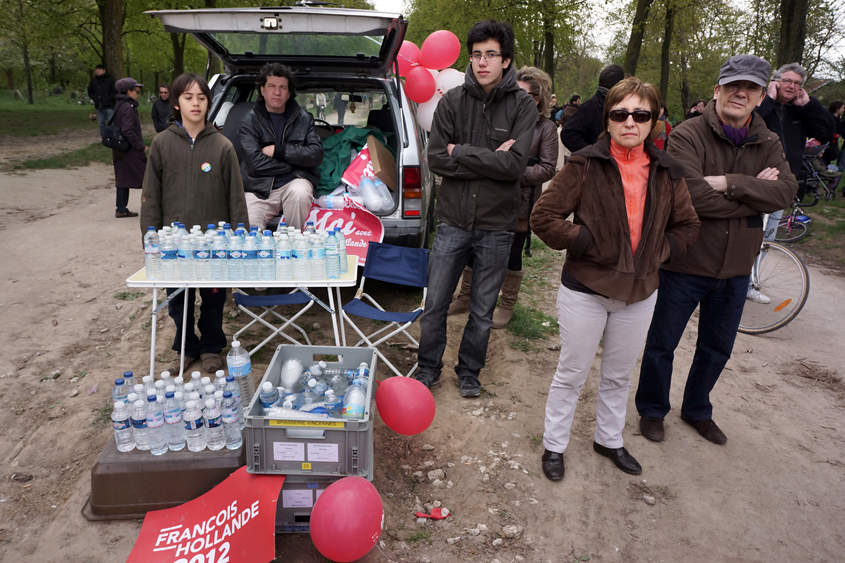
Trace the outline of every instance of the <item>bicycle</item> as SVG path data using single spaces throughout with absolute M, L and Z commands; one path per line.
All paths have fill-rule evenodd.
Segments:
M 754 263 L 750 280 L 751 287 L 769 297 L 770 303 L 763 303 L 747 300 L 744 306 L 739 331 L 746 334 L 759 335 L 774 331 L 781 328 L 790 322 L 800 313 L 806 302 L 809 294 L 810 282 L 808 269 L 799 256 L 789 248 L 777 243 L 764 241 L 761 246 L 761 251 Z
M 820 198 L 818 192 L 813 192 L 815 199 L 814 203 L 810 204 L 803 204 L 801 200 L 796 196 L 791 208 L 793 210 L 787 215 L 781 217 L 777 227 L 774 240 L 777 242 L 787 243 L 796 242 L 809 235 L 810 229 L 810 225 L 806 216 L 803 211 L 802 207 L 811 207 L 818 204 Z

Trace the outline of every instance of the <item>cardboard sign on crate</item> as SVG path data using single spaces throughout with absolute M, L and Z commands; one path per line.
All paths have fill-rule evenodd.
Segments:
M 216 487 L 202 496 L 175 508 L 148 512 L 138 538 L 126 563 L 187 563 L 191 561 L 242 563 L 257 563 L 268 562 L 275 558 L 274 538 L 277 500 L 286 476 L 254 475 L 247 473 L 244 466 Z

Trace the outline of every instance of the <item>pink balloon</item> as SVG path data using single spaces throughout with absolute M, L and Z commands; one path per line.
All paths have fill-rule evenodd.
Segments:
M 405 77 L 414 67 L 419 66 L 420 50 L 414 43 L 404 40 L 397 57 L 400 76 Z
M 380 383 L 376 396 L 376 404 L 380 415 L 386 426 L 397 433 L 410 436 L 419 434 L 428 428 L 433 420 L 436 413 L 436 406 L 431 392 L 420 382 L 413 378 L 401 377 L 392 377 Z M 417 112 L 418 119 L 420 115 L 419 110 L 431 103 L 436 107 L 437 100 L 433 100 L 421 105 Z M 430 130 L 430 117 L 428 128 L 423 125 L 426 130 Z
M 423 103 L 427 101 L 434 95 L 435 89 L 435 80 L 427 68 L 419 66 L 412 69 L 406 77 L 404 86 L 406 94 L 412 101 L 419 103 Z
M 425 39 L 421 51 L 419 60 L 421 65 L 427 68 L 439 70 L 449 67 L 457 60 L 460 54 L 461 47 L 460 42 L 456 35 L 450 31 L 446 30 L 440 30 L 432 33 Z
M 310 535 L 315 546 L 322 555 L 333 561 L 344 563 L 354 561 L 363 557 L 376 545 L 383 528 L 384 512 L 379 493 L 371 483 L 362 477 L 345 477 L 332 484 L 320 495 L 313 508 L 310 520 Z

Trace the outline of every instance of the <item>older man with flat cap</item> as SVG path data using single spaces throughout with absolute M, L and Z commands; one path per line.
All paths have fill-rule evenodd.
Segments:
M 636 406 L 641 416 L 640 430 L 647 439 L 661 442 L 664 438 L 664 419 L 670 410 L 670 390 L 675 350 L 694 310 L 700 306 L 696 351 L 686 381 L 680 418 L 711 443 L 726 444 L 727 438 L 714 421 L 710 394 L 731 355 L 745 302 L 752 266 L 763 240 L 763 215 L 788 206 L 799 188 L 786 160 L 778 137 L 768 130 L 763 119 L 753 111 L 765 95 L 770 66 L 764 59 L 750 55 L 736 55 L 722 65 L 714 94 L 701 117 L 683 122 L 674 129 L 668 140 L 668 153 L 682 165 L 692 201 L 701 222 L 698 239 L 688 248 L 685 255 L 661 266 L 657 303 L 647 338 L 636 397 Z

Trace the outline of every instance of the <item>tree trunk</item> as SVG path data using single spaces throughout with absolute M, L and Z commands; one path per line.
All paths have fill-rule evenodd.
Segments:
M 155 70 L 154 75 L 154 83 L 153 87 L 155 88 L 156 95 L 158 95 L 159 81 L 159 72 Z
M 690 90 L 688 74 L 687 53 L 684 51 L 681 55 L 680 60 L 681 74 L 682 78 L 680 90 L 682 107 L 684 117 L 690 109 Z
M 97 0 L 101 21 L 103 37 L 103 56 L 106 69 L 112 79 L 116 81 L 124 76 L 123 47 L 122 38 L 123 16 L 123 0 Z
M 3 69 L 6 75 L 7 81 L 7 86 L 8 90 L 14 94 L 15 89 L 14 76 L 14 72 L 13 68 L 9 67 L 4 67 Z
M 555 71 L 554 56 L 554 19 L 545 14 L 544 15 L 543 19 L 544 33 L 544 39 L 545 43 L 544 50 L 543 70 L 550 76 L 553 86 L 554 84 Z
M 181 34 L 175 33 L 171 33 L 170 35 L 173 48 L 173 65 L 172 80 L 184 73 L 184 53 L 186 37 L 186 34 Z
M 666 103 L 668 92 L 671 46 L 672 33 L 674 27 L 675 7 L 670 0 L 666 9 L 666 16 L 663 41 L 661 53 L 661 66 L 660 89 L 661 97 L 664 103 Z
M 637 6 L 635 15 L 632 24 L 631 33 L 625 56 L 624 67 L 626 73 L 635 76 L 644 35 L 644 30 L 648 16 L 649 10 L 654 0 L 637 0 Z
M 808 8 L 808 0 L 781 0 L 781 30 L 777 52 L 777 67 L 793 62 L 802 63 L 806 31 L 806 20 Z

